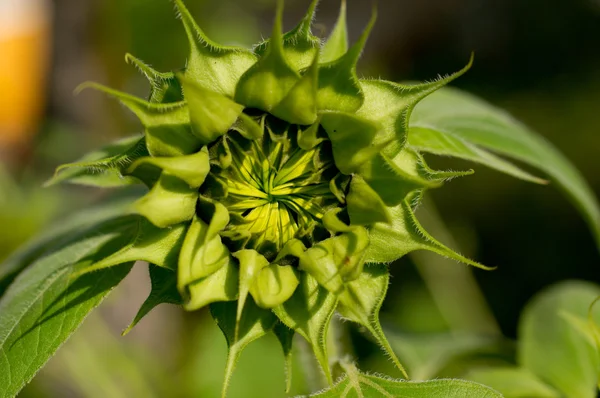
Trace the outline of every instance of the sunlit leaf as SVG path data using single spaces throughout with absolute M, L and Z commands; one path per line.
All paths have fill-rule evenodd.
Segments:
M 514 367 L 515 368 L 505 367 L 490 367 L 486 368 L 476 369 L 469 372 L 466 377 L 470 380 L 486 385 L 495 389 L 507 398 L 558 398 L 562 396 L 555 390 L 540 380 L 533 374 L 525 369 Z
M 124 215 L 133 202 L 131 191 L 127 195 L 109 200 L 101 205 L 92 206 L 81 212 L 76 212 L 69 216 L 62 218 L 60 223 L 52 224 L 42 233 L 7 258 L 0 266 L 0 292 L 3 292 L 8 285 L 17 274 L 45 254 L 79 239 L 87 230 L 92 230 L 106 221 Z
M 392 398 L 396 397 L 409 398 L 502 398 L 501 394 L 490 388 L 474 382 L 454 379 L 442 379 L 426 381 L 413 381 L 397 380 L 360 373 L 353 365 L 347 366 L 345 375 L 334 387 L 323 392 L 311 395 L 311 397 L 320 398 L 354 398 L 381 397 Z
M 469 94 L 453 89 L 442 89 L 423 100 L 413 111 L 410 122 L 409 144 L 417 146 L 420 150 L 447 155 L 466 157 L 463 150 L 453 148 L 452 144 L 460 140 L 465 143 L 491 150 L 526 163 L 544 172 L 564 190 L 571 200 L 579 209 L 588 223 L 600 247 L 600 207 L 594 193 L 576 168 L 551 144 L 503 111 Z M 488 161 L 483 157 L 478 157 L 476 161 L 506 172 L 507 168 Z M 450 137 L 447 144 L 432 139 L 432 131 Z M 513 168 L 509 173 L 515 175 Z
M 129 227 L 127 220 L 117 220 L 106 224 L 65 245 L 57 247 L 35 262 L 14 281 L 0 301 L 0 396 L 8 397 L 13 396 L 29 381 L 54 353 L 63 342 L 76 330 L 88 313 L 98 305 L 102 300 L 129 272 L 132 263 L 122 265 L 74 278 L 74 273 L 93 264 L 98 260 L 118 249 L 122 238 L 121 229 Z
M 585 319 L 590 305 L 600 293 L 600 286 L 587 282 L 578 282 L 572 281 L 553 286 L 538 294 L 525 308 L 519 326 L 519 343 L 518 358 L 519 364 L 558 390 L 566 397 L 579 398 L 596 397 L 600 362 L 594 340 L 582 335 L 578 327 L 562 315 L 566 312 Z M 595 317 L 596 321 L 600 320 L 600 315 L 596 312 Z

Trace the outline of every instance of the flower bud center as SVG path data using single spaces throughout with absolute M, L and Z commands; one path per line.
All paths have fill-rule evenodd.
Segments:
M 246 139 L 239 133 L 232 131 L 222 137 L 218 144 L 211 152 L 221 153 L 221 167 L 211 167 L 211 177 L 223 187 L 221 197 L 216 198 L 228 208 L 232 220 L 222 235 L 236 248 L 254 248 L 267 257 L 276 255 L 286 242 L 294 238 L 302 239 L 309 245 L 316 239 L 316 234 L 323 234 L 321 220 L 327 209 L 341 205 L 330 189 L 330 182 L 338 172 L 333 161 L 329 142 L 323 142 L 308 150 L 300 148 L 297 143 L 298 126 L 291 125 L 269 116 L 264 123 L 264 136 L 255 140 Z

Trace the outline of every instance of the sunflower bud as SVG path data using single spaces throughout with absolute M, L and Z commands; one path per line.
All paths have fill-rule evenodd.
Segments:
M 428 84 L 405 86 L 387 81 L 358 79 L 355 68 L 375 21 L 375 12 L 358 41 L 348 49 L 344 7 L 330 37 L 324 43 L 310 32 L 316 0 L 297 27 L 282 34 L 282 1 L 278 7 L 272 37 L 251 50 L 220 46 L 206 37 L 180 0 L 175 1 L 191 46 L 186 70 L 179 73 L 159 73 L 128 54 L 127 60 L 137 66 L 149 80 L 152 91 L 147 101 L 94 84 L 87 84 L 114 96 L 139 117 L 145 132 L 143 136 L 111 146 L 108 156 L 63 166 L 54 181 L 76 179 L 87 174 L 92 185 L 98 170 L 120 175 L 121 181 L 110 180 L 112 185 L 142 182 L 151 189 L 130 208 L 137 225 L 132 244 L 91 267 L 89 271 L 135 260 L 146 260 L 177 277 L 153 278 L 153 288 L 163 282 L 177 292 L 185 310 L 195 310 L 209 305 L 230 346 L 226 385 L 242 348 L 251 341 L 272 331 L 282 338 L 290 329 L 308 340 L 328 380 L 332 381 L 325 342 L 329 323 L 335 311 L 368 329 L 400 369 L 404 371 L 381 331 L 378 315 L 390 279 L 387 264 L 414 250 L 427 249 L 474 266 L 486 268 L 445 248 L 422 229 L 413 212 L 424 190 L 441 186 L 445 180 L 470 173 L 431 170 L 419 153 L 405 145 L 409 114 L 418 101 L 467 71 L 468 67 L 453 75 Z

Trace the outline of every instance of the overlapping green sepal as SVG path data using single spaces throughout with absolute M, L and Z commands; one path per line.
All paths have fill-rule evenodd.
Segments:
M 185 78 L 196 83 L 202 88 L 233 98 L 235 93 L 235 88 L 240 78 L 257 60 L 256 56 L 250 51 L 239 47 L 228 47 L 219 45 L 208 38 L 196 23 L 191 15 L 181 0 L 173 0 L 178 10 L 190 44 L 190 54 L 185 72 Z
M 62 165 L 57 168 L 55 174 L 45 185 L 49 186 L 64 182 L 82 185 L 107 188 L 112 187 L 119 187 L 136 184 L 141 181 L 151 187 L 158 178 L 158 173 L 141 169 L 134 173 L 127 173 L 128 167 L 136 160 L 149 154 L 146 147 L 146 141 L 144 137 L 136 135 L 131 137 L 124 138 L 86 155 L 76 162 Z

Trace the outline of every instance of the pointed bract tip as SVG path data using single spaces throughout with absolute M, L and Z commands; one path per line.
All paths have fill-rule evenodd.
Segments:
M 284 0 L 277 0 L 276 6 L 276 10 L 275 19 L 273 27 L 272 36 L 270 41 L 271 47 L 276 46 L 278 51 L 282 51 L 283 47 L 283 20 Z
M 347 55 L 353 59 L 353 63 L 356 63 L 366 45 L 366 43 L 376 22 L 377 18 L 377 7 L 373 6 L 371 16 L 358 41 L 351 47 L 347 54 Z
M 315 16 L 317 6 L 319 2 L 319 0 L 313 0 L 310 5 L 307 11 L 305 16 L 300 24 L 299 31 L 305 34 L 309 34 L 311 29 L 311 26 Z

